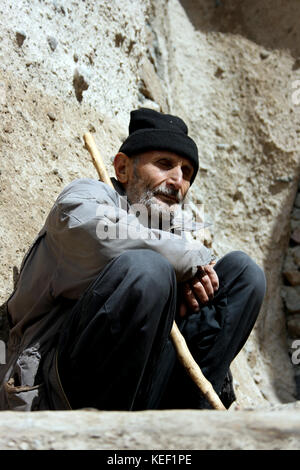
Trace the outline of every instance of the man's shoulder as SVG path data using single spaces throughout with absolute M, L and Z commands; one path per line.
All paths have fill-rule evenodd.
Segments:
M 98 191 L 105 190 L 106 185 L 102 182 L 98 180 L 90 178 L 78 178 L 69 183 L 63 190 L 61 193 L 62 194 L 77 191 L 94 191 L 92 192 Z
M 98 180 L 87 178 L 81 178 L 73 181 L 64 188 L 57 198 L 47 218 L 46 223 L 47 229 L 55 230 L 60 227 L 72 227 L 79 225 L 95 218 L 101 205 L 109 206 L 113 207 L 117 206 L 117 202 L 118 196 L 114 189 Z
M 109 197 L 115 199 L 115 191 L 111 187 L 104 183 L 98 180 L 90 178 L 80 178 L 73 181 L 66 186 L 62 191 L 58 197 L 57 201 L 58 203 L 66 199 L 73 198 L 85 200 L 86 199 L 100 200 Z

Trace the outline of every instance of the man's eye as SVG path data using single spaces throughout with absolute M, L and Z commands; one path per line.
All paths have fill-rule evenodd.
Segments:
M 191 179 L 193 174 L 193 169 L 187 168 L 183 168 L 183 174 L 186 179 Z
M 171 164 L 168 160 L 162 159 L 158 161 L 159 164 L 164 167 L 170 167 L 171 165 Z

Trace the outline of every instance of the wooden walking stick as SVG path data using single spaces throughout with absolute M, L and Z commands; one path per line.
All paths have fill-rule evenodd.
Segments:
M 226 410 L 226 409 L 209 381 L 206 379 L 197 363 L 192 356 L 188 348 L 185 340 L 182 334 L 181 334 L 175 321 L 174 320 L 170 335 L 179 360 L 187 372 L 198 387 L 204 396 L 214 409 L 219 410 Z M 113 185 L 106 170 L 104 163 L 93 138 L 90 133 L 86 133 L 83 137 L 87 148 L 91 155 L 98 174 L 101 181 L 113 187 Z

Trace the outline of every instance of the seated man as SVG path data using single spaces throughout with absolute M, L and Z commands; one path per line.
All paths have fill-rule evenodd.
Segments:
M 214 262 L 211 252 L 199 242 L 191 242 L 173 230 L 172 221 L 196 176 L 198 168 L 198 151 L 195 143 L 187 134 L 187 127 L 180 118 L 143 108 L 131 113 L 129 134 L 115 158 L 114 165 L 117 180 L 113 179 L 114 188 L 93 179 L 79 179 L 67 186 L 59 196 L 38 236 L 23 261 L 17 286 L 6 305 L 11 329 L 8 347 L 8 363 L 0 368 L 0 408 L 21 410 L 60 409 L 91 407 L 104 410 L 132 410 L 170 408 L 205 408 L 210 407 L 177 360 L 169 335 L 175 319 L 196 361 L 227 407 L 234 401 L 229 366 L 249 336 L 261 307 L 265 291 L 265 278 L 262 269 L 243 252 L 235 251 Z M 147 216 L 142 220 L 138 211 L 132 212 L 132 206 L 146 207 Z M 162 229 L 166 220 L 170 221 L 169 231 Z

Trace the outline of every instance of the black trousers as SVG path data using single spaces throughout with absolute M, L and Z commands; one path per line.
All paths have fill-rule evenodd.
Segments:
M 164 258 L 152 250 L 129 250 L 110 262 L 75 305 L 66 320 L 58 345 L 58 367 L 62 384 L 72 408 L 92 407 L 104 410 L 132 410 L 170 408 L 210 408 L 178 362 L 169 336 L 174 318 L 181 330 L 193 355 L 205 375 L 212 383 L 216 391 L 220 394 L 231 363 L 245 343 L 254 325 L 262 303 L 265 291 L 265 277 L 263 272 L 248 255 L 239 251 L 232 252 L 222 258 L 214 267 L 219 277 L 220 286 L 212 301 L 202 307 L 200 312 L 181 319 L 177 317 L 177 284 L 173 266 Z

